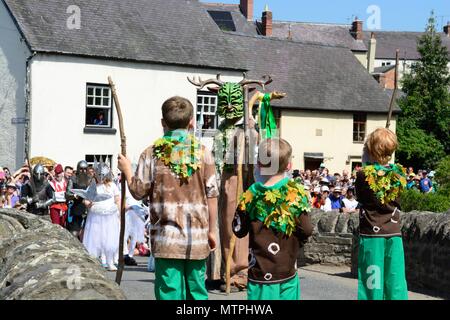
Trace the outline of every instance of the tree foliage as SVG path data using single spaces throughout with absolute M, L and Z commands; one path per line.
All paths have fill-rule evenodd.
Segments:
M 398 121 L 399 150 L 398 155 L 400 162 L 406 165 L 414 165 L 418 167 L 434 167 L 443 155 L 450 154 L 450 76 L 448 68 L 448 50 L 442 43 L 440 35 L 436 31 L 434 14 L 432 13 L 427 25 L 425 34 L 418 39 L 417 50 L 422 58 L 411 66 L 411 72 L 403 76 L 402 86 L 405 96 L 399 99 L 399 105 L 402 111 Z
M 421 211 L 429 211 L 438 213 L 443 212 L 447 212 L 450 208 L 450 197 L 447 196 L 440 193 L 422 193 L 416 190 L 406 190 L 401 196 L 400 202 L 402 211 L 409 212 L 414 210 Z
M 412 124 L 400 119 L 397 129 L 397 133 L 399 144 L 397 155 L 400 160 L 400 163 L 406 164 L 415 168 L 434 168 L 441 158 L 445 156 L 444 147 L 437 138 Z
M 435 179 L 438 184 L 438 186 L 439 192 L 450 197 L 450 156 L 447 156 L 440 161 L 435 174 Z

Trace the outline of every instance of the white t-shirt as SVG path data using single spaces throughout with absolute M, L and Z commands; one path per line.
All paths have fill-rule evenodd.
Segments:
M 325 201 L 325 204 L 320 208 L 324 211 L 327 212 L 332 211 L 332 209 L 331 200 L 327 197 Z
M 344 197 L 343 202 L 345 206 L 345 208 L 350 209 L 355 209 L 357 207 L 358 203 L 359 202 L 355 199 L 354 198 L 351 200 L 347 198 L 345 198 Z

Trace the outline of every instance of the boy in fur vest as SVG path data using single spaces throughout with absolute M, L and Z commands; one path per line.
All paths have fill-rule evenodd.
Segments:
M 300 283 L 297 271 L 297 259 L 301 242 L 305 242 L 312 233 L 312 226 L 307 213 L 310 209 L 309 200 L 303 186 L 285 174 L 291 169 L 292 148 L 289 143 L 282 139 L 268 139 L 261 142 L 258 152 L 258 167 L 262 181 L 254 183 L 243 195 L 236 212 L 232 225 L 233 232 L 239 239 L 249 234 L 248 300 L 300 300 Z
M 193 106 L 188 100 L 180 97 L 173 97 L 164 102 L 162 109 L 164 136 L 156 141 L 141 154 L 136 172 L 132 176 L 130 160 L 120 155 L 118 166 L 127 180 L 130 191 L 134 198 L 140 200 L 148 197 L 152 225 L 151 238 L 152 252 L 155 258 L 155 295 L 158 300 L 184 300 L 188 299 L 203 300 L 209 299 L 205 284 L 206 259 L 216 246 L 215 230 L 217 218 L 217 205 L 218 189 L 216 179 L 215 165 L 211 154 L 188 130 L 193 127 Z

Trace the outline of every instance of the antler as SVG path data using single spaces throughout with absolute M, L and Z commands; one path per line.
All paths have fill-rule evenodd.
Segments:
M 188 77 L 187 78 L 189 82 L 195 86 L 199 87 L 199 89 L 201 89 L 207 85 L 210 84 L 215 84 L 221 87 L 225 84 L 224 83 L 220 78 L 220 74 L 221 73 L 217 74 L 216 79 L 209 79 L 204 81 L 203 82 L 199 76 L 197 82 L 195 75 L 192 80 Z
M 271 83 L 273 80 L 270 75 L 267 75 L 263 76 L 263 79 L 269 78 L 268 79 L 267 81 L 255 80 L 250 80 L 246 78 L 246 74 L 244 71 L 243 76 L 244 77 L 243 80 L 239 83 L 242 87 L 243 86 L 251 84 L 256 84 L 262 87 L 263 90 L 265 90 L 265 86 Z

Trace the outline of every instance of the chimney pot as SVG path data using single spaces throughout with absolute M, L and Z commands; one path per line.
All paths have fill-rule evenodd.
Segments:
M 252 21 L 253 20 L 254 4 L 254 0 L 240 0 L 240 7 L 241 11 L 248 21 Z
M 262 13 L 262 32 L 264 36 L 272 36 L 273 26 L 273 16 L 271 11 L 269 9 L 268 11 L 268 6 L 266 6 L 266 10 Z
M 448 36 L 446 37 L 450 37 L 450 21 L 448 21 L 446 27 L 445 25 L 443 29 L 444 33 Z
M 356 17 L 352 24 L 351 33 L 355 40 L 363 40 L 363 21 L 358 19 L 357 17 Z

